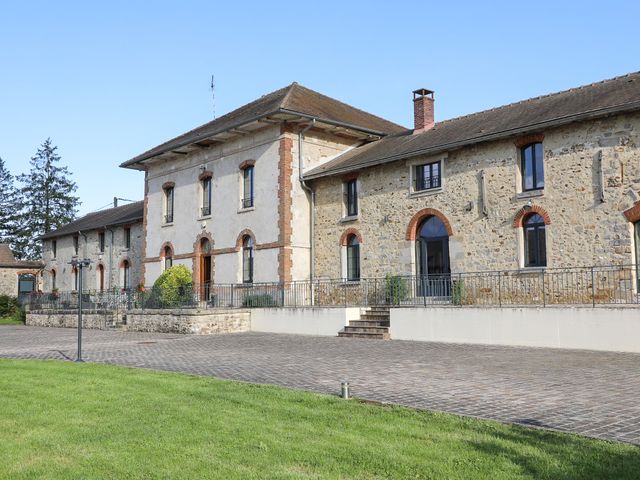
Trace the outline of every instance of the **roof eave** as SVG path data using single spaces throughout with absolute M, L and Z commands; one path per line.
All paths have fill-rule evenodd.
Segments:
M 475 137 L 461 141 L 438 145 L 401 154 L 384 157 L 355 165 L 332 169 L 314 174 L 309 173 L 304 176 L 305 181 L 342 174 L 355 170 L 406 159 L 424 155 L 432 155 L 475 144 L 507 138 L 511 136 L 526 134 L 545 128 L 550 128 L 618 113 L 624 113 L 640 109 L 640 101 L 580 113 L 557 118 L 517 128 L 505 130 L 491 134 Z
M 207 134 L 197 138 L 183 141 L 164 150 L 153 154 L 147 155 L 143 154 L 120 164 L 120 168 L 126 168 L 138 170 L 144 170 L 144 162 L 151 159 L 159 156 L 169 151 L 185 147 L 213 136 L 233 130 L 264 119 L 271 116 L 279 114 L 293 115 L 311 120 L 314 119 L 319 123 L 323 123 L 329 125 L 338 126 L 363 133 L 378 138 L 388 135 L 388 133 L 366 128 L 352 124 L 324 118 L 293 110 L 279 108 L 245 121 L 234 124 L 222 130 L 208 132 Z

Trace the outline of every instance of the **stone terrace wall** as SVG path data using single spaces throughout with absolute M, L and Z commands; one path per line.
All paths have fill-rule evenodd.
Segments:
M 158 310 L 154 312 L 147 310 L 132 310 L 127 315 L 127 324 L 126 329 L 129 331 L 171 333 L 205 335 L 251 331 L 251 317 L 249 311 L 237 310 L 216 310 L 197 310 L 193 311 L 177 310 Z
M 50 327 L 77 328 L 77 310 L 70 310 L 66 311 L 32 311 L 27 314 L 25 324 L 29 326 Z M 107 323 L 115 322 L 117 316 L 115 312 L 94 312 L 88 311 L 83 313 L 83 328 L 103 330 L 107 328 Z

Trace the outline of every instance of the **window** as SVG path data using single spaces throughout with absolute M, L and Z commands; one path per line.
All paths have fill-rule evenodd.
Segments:
M 125 227 L 124 230 L 124 243 L 125 249 L 130 249 L 131 245 L 131 230 L 129 227 Z
M 102 264 L 98 264 L 97 268 L 98 284 L 98 288 L 101 293 L 104 289 L 104 267 Z
M 546 266 L 546 249 L 545 226 L 544 219 L 539 215 L 535 213 L 526 217 L 523 223 L 524 243 L 524 267 L 542 267 Z
M 542 147 L 542 143 L 534 143 L 527 145 L 521 149 L 521 163 L 522 185 L 522 191 L 527 191 L 536 190 L 544 188 L 543 148 Z
M 52 240 L 51 245 L 51 250 L 53 259 L 54 258 L 56 258 L 57 254 L 57 242 L 56 240 Z
M 242 208 L 250 208 L 254 206 L 254 166 L 250 165 L 243 169 L 243 187 Z
M 98 237 L 99 249 L 99 253 L 104 253 L 105 249 L 105 233 L 103 232 L 99 232 Z
M 350 217 L 358 215 L 357 179 L 353 179 L 348 181 L 344 183 L 345 193 L 345 202 L 346 216 Z
M 202 180 L 202 201 L 201 216 L 207 216 L 211 214 L 211 206 L 212 184 L 211 177 L 207 177 Z
M 56 270 L 52 269 L 54 270 L 51 270 L 51 289 L 52 291 L 56 290 Z
M 243 283 L 253 283 L 253 246 L 254 248 L 253 239 L 248 235 L 243 238 L 242 259 L 243 279 Z
M 79 237 L 74 235 L 73 240 L 74 255 L 78 256 L 79 246 Z
M 164 215 L 165 213 L 164 219 L 164 223 L 168 224 L 169 223 L 173 223 L 174 217 L 174 186 L 169 186 L 164 189 L 165 202 Z
M 414 167 L 413 177 L 414 175 L 414 191 L 416 192 L 433 189 L 441 187 L 441 161 L 431 163 L 418 165 Z
M 172 267 L 172 252 L 171 248 L 172 247 L 166 246 L 164 250 L 164 269 L 166 270 Z
M 130 280 L 130 264 L 128 260 L 124 260 L 122 264 L 123 274 L 123 288 L 126 290 L 130 288 L 131 287 Z
M 360 247 L 358 239 L 356 235 L 349 235 L 347 242 L 346 250 L 347 270 L 347 280 L 352 281 L 360 281 Z

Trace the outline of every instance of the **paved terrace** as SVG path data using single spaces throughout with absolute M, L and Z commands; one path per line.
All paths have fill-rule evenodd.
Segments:
M 250 333 L 215 336 L 191 336 L 97 331 L 88 329 L 84 335 L 83 352 L 88 361 L 197 374 L 256 383 L 272 384 L 330 394 L 337 394 L 341 380 L 350 380 L 354 396 L 365 399 L 541 427 L 606 439 L 640 444 L 640 354 L 558 350 L 535 348 L 480 346 Z M 76 330 L 2 325 L 0 329 L 0 358 L 68 359 L 75 357 Z

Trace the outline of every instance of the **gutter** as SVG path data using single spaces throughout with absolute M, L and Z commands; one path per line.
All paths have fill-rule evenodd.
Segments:
M 315 275 L 314 261 L 315 243 L 315 192 L 306 182 L 303 173 L 303 156 L 304 134 L 307 131 L 315 125 L 316 119 L 312 118 L 310 123 L 298 133 L 298 155 L 299 179 L 302 189 L 309 194 L 310 198 L 309 210 L 310 220 L 310 281 L 313 282 Z M 313 289 L 311 289 L 312 293 L 312 306 L 313 304 Z
M 486 135 L 420 149 L 400 154 L 388 156 L 341 168 L 331 169 L 306 176 L 307 180 L 343 174 L 354 170 L 411 158 L 416 156 L 436 154 L 479 143 L 506 138 L 510 136 L 524 134 L 544 128 L 560 126 L 575 122 L 587 120 L 616 113 L 624 113 L 640 109 L 640 101 L 582 112 L 576 115 L 569 115 L 521 127 L 501 131 Z

